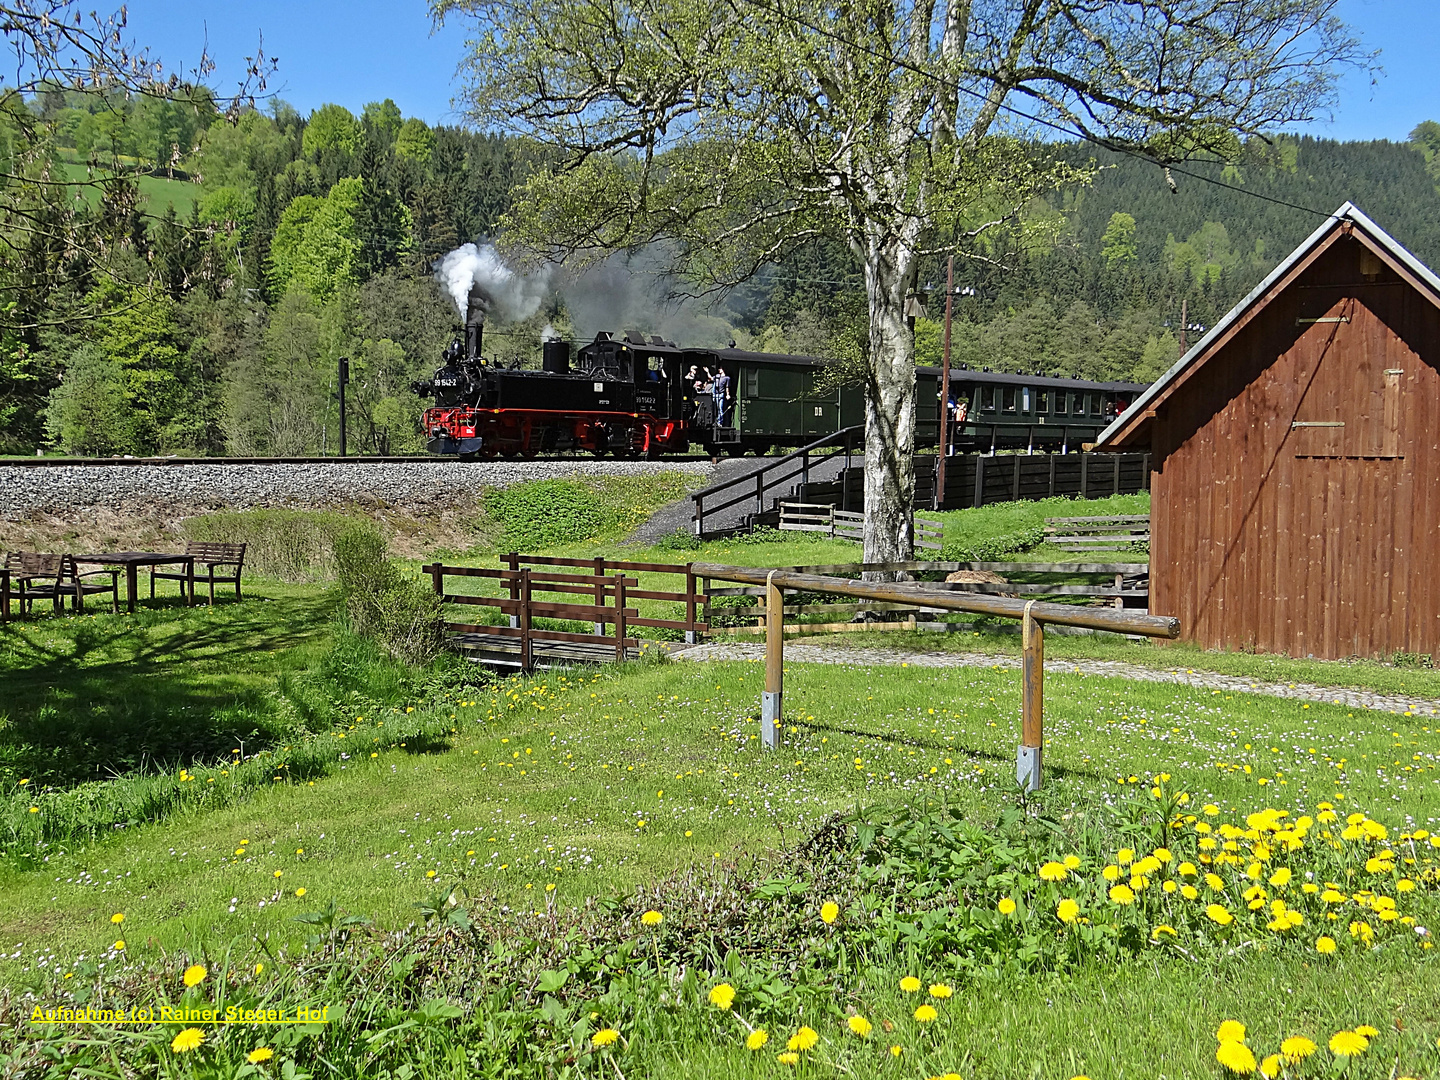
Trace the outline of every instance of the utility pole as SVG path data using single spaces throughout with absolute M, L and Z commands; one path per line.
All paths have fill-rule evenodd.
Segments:
M 1179 337 L 1179 347 L 1182 357 L 1188 350 L 1188 299 L 1182 299 L 1182 313 Z
M 349 357 L 340 357 L 338 364 L 339 418 L 339 456 L 346 457 L 346 409 L 345 394 L 346 386 L 349 380 Z
M 935 479 L 934 509 L 940 510 L 943 504 L 945 488 L 945 471 L 948 448 L 949 390 L 951 347 L 951 330 L 954 289 L 953 273 L 954 261 L 953 253 L 947 261 L 947 271 L 940 396 L 939 443 Z

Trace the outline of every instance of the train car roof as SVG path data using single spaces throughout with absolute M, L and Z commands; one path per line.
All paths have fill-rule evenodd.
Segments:
M 1029 375 L 1000 372 L 984 372 L 971 369 L 951 369 L 950 382 L 974 381 L 989 384 L 1071 389 L 1092 389 L 1139 393 L 1149 385 L 1124 382 L 1100 382 L 1052 376 Z M 939 377 L 940 367 L 928 366 L 917 366 L 917 370 Z

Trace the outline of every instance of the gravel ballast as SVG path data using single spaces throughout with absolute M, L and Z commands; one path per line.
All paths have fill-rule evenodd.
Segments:
M 707 461 L 658 462 L 581 460 L 547 461 L 518 462 L 389 462 L 333 464 L 59 466 L 48 468 L 0 468 L 0 519 L 15 521 L 26 513 L 90 507 L 117 507 L 135 502 L 231 509 L 278 506 L 320 508 L 359 505 L 408 506 L 442 505 L 473 497 L 483 489 L 556 478 L 595 478 L 679 472 L 706 479 L 714 467 Z

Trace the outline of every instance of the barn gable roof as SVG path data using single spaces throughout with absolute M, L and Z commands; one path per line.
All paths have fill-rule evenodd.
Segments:
M 1235 306 L 1101 434 L 1095 448 L 1105 451 L 1138 442 L 1152 420 L 1156 408 L 1214 354 L 1220 344 L 1226 341 L 1286 285 L 1345 232 L 1356 237 L 1404 279 L 1440 307 L 1440 277 L 1357 208 L 1349 200 L 1338 209 Z

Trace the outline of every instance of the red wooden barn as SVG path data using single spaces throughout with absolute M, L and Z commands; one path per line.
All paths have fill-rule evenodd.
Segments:
M 1152 455 L 1151 612 L 1180 617 L 1183 637 L 1211 648 L 1251 648 L 1305 657 L 1389 656 L 1396 653 L 1440 655 L 1440 279 L 1349 202 L 1340 208 L 1103 433 L 1098 448 L 1112 450 L 1148 445 Z

